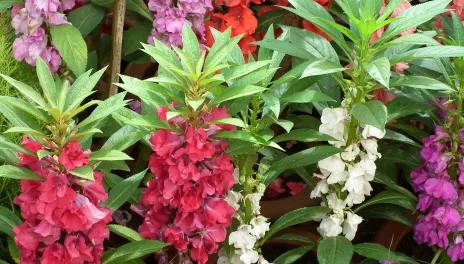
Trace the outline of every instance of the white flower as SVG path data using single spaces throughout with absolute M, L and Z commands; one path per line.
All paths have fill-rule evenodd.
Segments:
M 377 128 L 370 125 L 366 125 L 363 130 L 362 132 L 362 136 L 365 140 L 366 139 L 370 137 L 374 137 L 380 139 L 384 137 L 385 135 L 385 130 L 383 131 Z
M 251 250 L 242 250 L 240 253 L 240 260 L 241 260 L 243 264 L 249 264 L 256 263 L 259 259 L 259 255 L 257 251 L 253 250 L 249 249 Z
M 233 245 L 235 248 L 240 249 L 253 249 L 256 242 L 256 237 L 251 234 L 251 229 L 252 229 L 250 225 L 240 225 L 237 230 L 238 231 L 231 232 L 229 236 L 229 245 Z
M 359 204 L 363 202 L 365 199 L 365 198 L 364 194 L 360 194 L 352 192 L 351 193 L 350 192 L 345 200 L 346 204 L 351 207 L 352 206 L 355 204 Z
M 328 184 L 332 184 L 340 182 L 344 182 L 346 180 L 347 174 L 345 170 L 345 162 L 341 159 L 339 154 L 337 154 L 332 156 L 325 159 L 318 161 L 318 165 L 323 175 L 329 175 L 327 182 Z
M 233 174 L 234 180 L 235 178 L 235 183 L 239 182 L 239 168 L 234 168 Z
M 312 190 L 310 194 L 310 198 L 315 199 L 313 198 L 321 197 L 322 194 L 327 194 L 329 190 L 329 188 L 327 183 L 325 179 L 321 179 L 316 185 L 313 190 Z
M 258 264 L 273 264 L 269 262 L 268 262 L 261 254 L 259 257 Z
M 250 223 L 252 227 L 251 233 L 257 237 L 258 239 L 264 236 L 264 235 L 269 229 L 270 223 L 266 220 L 268 219 L 260 215 L 251 220 Z
M 373 139 L 364 139 L 360 141 L 361 144 L 366 151 L 369 157 L 376 159 L 381 157 L 381 154 L 377 152 L 378 147 L 377 140 Z
M 362 157 L 359 163 L 354 166 L 357 166 L 363 170 L 364 170 L 364 177 L 367 181 L 371 181 L 373 180 L 375 176 L 376 168 L 375 160 L 371 159 L 367 156 L 363 157 Z
M 358 155 L 360 151 L 358 144 L 351 144 L 351 145 L 345 148 L 344 152 L 343 152 L 340 154 L 343 160 L 347 161 L 351 161 L 355 160 Z
M 255 193 L 249 194 L 244 198 L 249 200 L 251 204 L 253 212 L 257 215 L 260 214 L 260 209 L 261 209 L 260 205 L 260 201 L 263 195 L 263 193 L 261 192 L 257 192 L 259 193 Z
M 332 193 L 327 196 L 327 201 L 328 207 L 334 211 L 335 213 L 343 216 L 343 210 L 345 209 L 346 205 L 345 201 L 338 198 L 336 194 L 337 193 Z
M 347 216 L 345 222 L 344 220 L 343 229 L 343 233 L 348 240 L 353 240 L 356 234 L 358 226 L 363 220 L 363 218 L 353 213 L 349 212 L 347 212 Z
M 344 144 L 344 140 L 345 122 L 347 115 L 346 109 L 342 108 L 326 108 L 322 110 L 321 119 L 321 124 L 319 128 L 319 132 L 329 135 L 342 142 L 328 142 L 331 144 Z
M 231 207 L 232 207 L 236 210 L 238 210 L 240 207 L 240 202 L 243 197 L 241 193 L 237 192 L 231 190 L 231 191 L 228 192 L 226 197 L 225 198 L 225 199 Z
M 339 217 L 341 216 L 334 214 L 328 217 L 324 218 L 321 222 L 317 230 L 324 237 L 333 237 L 337 236 L 342 233 L 342 229 L 341 225 L 344 219 Z

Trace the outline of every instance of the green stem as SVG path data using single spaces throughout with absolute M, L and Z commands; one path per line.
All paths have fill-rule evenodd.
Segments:
M 434 256 L 430 264 L 436 264 L 439 258 L 443 252 L 443 250 L 441 249 L 437 251 Z

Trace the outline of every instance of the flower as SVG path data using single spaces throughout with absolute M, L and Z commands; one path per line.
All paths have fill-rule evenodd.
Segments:
M 65 146 L 62 153 L 60 154 L 59 159 L 60 164 L 62 164 L 67 170 L 71 170 L 88 164 L 89 160 L 89 153 L 87 152 L 82 151 L 80 143 L 76 141 L 71 141 Z
M 333 237 L 337 236 L 342 233 L 343 229 L 341 225 L 344 219 L 339 216 L 335 214 L 334 214 L 322 219 L 322 220 L 317 230 L 322 236 L 327 237 Z
M 357 231 L 358 225 L 362 222 L 363 218 L 353 213 L 349 212 L 347 212 L 347 216 L 346 219 L 343 224 L 343 233 L 348 240 L 353 240 L 355 236 Z
M 244 225 L 239 226 L 236 231 L 231 232 L 229 236 L 229 244 L 234 246 L 235 248 L 242 249 L 246 249 L 250 250 L 253 249 L 254 245 L 256 242 L 256 238 L 252 233 L 252 227 L 253 226 L 244 224 Z
M 251 220 L 250 223 L 252 227 L 251 232 L 254 236 L 258 238 L 262 238 L 264 235 L 269 229 L 270 224 L 265 217 L 264 217 L 260 215 Z

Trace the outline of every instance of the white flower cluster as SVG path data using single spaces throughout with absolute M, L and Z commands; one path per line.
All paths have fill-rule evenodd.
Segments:
M 338 141 L 329 141 L 329 143 L 344 150 L 343 152 L 332 156 L 318 162 L 318 167 L 321 173 L 314 175 L 320 179 L 311 194 L 311 198 L 323 197 L 323 205 L 327 206 L 332 210 L 331 214 L 322 219 L 318 230 L 321 235 L 325 237 L 333 237 L 342 234 L 351 241 L 355 236 L 358 226 L 363 219 L 350 211 L 351 206 L 362 203 L 372 190 L 370 183 L 375 178 L 376 166 L 375 162 L 380 156 L 377 150 L 377 139 L 384 137 L 384 132 L 372 126 L 367 125 L 362 129 L 361 138 L 359 141 L 347 146 L 347 129 L 349 118 L 346 108 L 341 107 L 339 108 L 325 108 L 322 113 L 319 131 L 335 138 Z
M 219 251 L 219 255 L 218 264 L 250 264 L 254 263 L 263 264 L 271 264 L 262 257 L 256 250 L 256 243 L 259 239 L 263 238 L 265 234 L 269 229 L 270 224 L 266 218 L 260 214 L 260 201 L 263 195 L 264 189 L 265 188 L 258 188 L 263 190 L 260 192 L 249 194 L 244 197 L 238 192 L 230 191 L 226 199 L 232 207 L 237 210 L 248 202 L 251 206 L 254 216 L 248 223 L 244 223 L 241 215 L 238 210 L 234 217 L 240 222 L 240 224 L 236 231 L 231 232 L 228 239 L 228 242 L 231 247 L 230 250 L 223 248 Z

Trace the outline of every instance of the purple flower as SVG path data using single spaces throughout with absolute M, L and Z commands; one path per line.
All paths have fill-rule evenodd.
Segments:
M 47 45 L 47 38 L 45 34 L 45 30 L 42 28 L 38 28 L 33 32 L 29 35 L 25 35 L 21 37 L 16 39 L 13 44 L 13 54 L 16 60 L 20 61 L 25 60 L 29 64 L 35 66 L 36 58 L 46 49 Z
M 462 237 L 463 236 L 458 235 L 454 240 L 454 243 L 448 248 L 447 253 L 453 262 L 455 262 L 459 260 L 464 260 L 464 241 Z
M 424 184 L 424 189 L 426 193 L 435 198 L 439 198 L 445 200 L 445 201 L 457 199 L 457 192 L 455 188 L 452 183 L 447 180 L 443 179 L 432 178 L 427 180 Z

